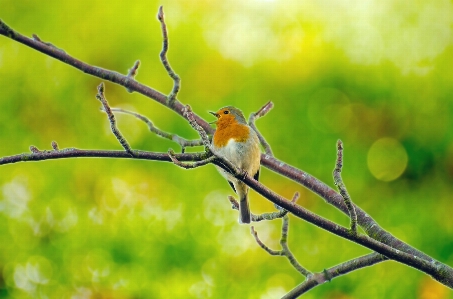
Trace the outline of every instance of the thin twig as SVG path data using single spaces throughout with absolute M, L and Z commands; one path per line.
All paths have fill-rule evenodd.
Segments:
M 127 78 L 130 79 L 135 80 L 135 77 L 138 71 L 138 69 L 140 65 L 140 60 L 137 60 L 134 64 L 132 68 L 128 70 Z M 126 90 L 130 93 L 132 93 L 134 91 L 130 88 L 126 87 Z
M 206 132 L 198 123 L 190 106 L 191 105 L 186 105 L 184 109 L 184 113 L 183 114 L 188 120 L 191 125 L 198 133 L 206 149 L 212 151 L 211 147 L 211 143 L 208 136 Z
M 284 209 L 282 209 L 276 212 L 272 212 L 260 214 L 258 215 L 251 213 L 251 218 L 252 222 L 256 222 L 265 221 L 263 220 L 269 221 L 281 218 L 286 215 L 288 211 Z M 239 210 L 239 204 L 236 199 L 232 196 L 228 196 L 229 201 L 232 205 L 232 209 L 237 210 Z
M 286 215 L 287 215 L 288 211 L 280 207 L 278 207 L 278 211 L 276 212 L 272 212 L 260 214 L 258 215 L 251 213 L 251 218 L 252 222 L 269 221 L 276 219 L 282 218 Z M 237 210 L 239 210 L 239 204 L 236 199 L 232 196 L 228 196 L 229 201 L 232 205 L 232 209 Z M 299 197 L 299 192 L 296 192 L 293 197 L 292 201 L 293 203 L 297 202 L 297 201 Z
M 205 159 L 191 163 L 185 163 L 178 160 L 175 155 L 176 155 L 174 151 L 172 149 L 168 149 L 168 154 L 173 163 L 182 168 L 189 169 L 197 168 L 198 167 L 203 166 L 210 163 L 216 159 L 217 157 L 213 155 Z
M 192 140 L 188 140 L 175 134 L 169 133 L 159 129 L 146 117 L 138 113 L 126 110 L 119 108 L 110 108 L 114 112 L 118 112 L 132 115 L 144 122 L 148 127 L 151 132 L 161 137 L 168 139 L 177 143 L 181 146 L 182 153 L 184 153 L 186 147 L 202 146 L 204 142 L 200 139 Z
M 251 225 L 251 233 L 255 238 L 256 241 L 258 245 L 271 255 L 276 256 L 280 256 L 282 255 L 282 251 L 273 250 L 271 249 L 267 246 L 259 239 L 258 234 L 255 230 L 253 225 L 252 227 Z
M 293 254 L 289 248 L 287 241 L 288 239 L 289 221 L 289 217 L 290 216 L 286 215 L 283 217 L 282 230 L 282 231 L 280 243 L 282 247 L 282 251 L 289 261 L 294 268 L 300 273 L 306 277 L 312 274 L 311 272 L 306 269 L 298 262 Z
M 102 103 L 103 107 L 103 111 L 105 111 L 108 116 L 110 124 L 111 129 L 113 133 L 119 142 L 126 151 L 127 152 L 133 157 L 135 156 L 134 153 L 131 148 L 126 139 L 124 138 L 119 130 L 116 125 L 116 121 L 114 116 L 104 95 L 104 83 L 102 82 L 98 87 L 98 92 L 96 96 L 97 99 Z
M 52 145 L 53 150 L 58 151 L 59 149 L 58 145 L 56 141 L 52 141 L 51 143 L 51 147 Z
M 163 46 L 162 50 L 160 54 L 161 61 L 165 68 L 168 74 L 173 80 L 174 84 L 172 90 L 168 96 L 168 106 L 172 106 L 175 100 L 180 88 L 180 77 L 174 72 L 169 63 L 166 56 L 168 49 L 168 38 L 166 24 L 164 18 L 163 6 L 160 5 L 157 18 L 160 22 L 163 36 Z
M 350 225 L 351 232 L 354 234 L 357 234 L 357 215 L 354 206 L 341 177 L 341 173 L 343 165 L 343 144 L 341 140 L 338 140 L 337 145 L 337 155 L 336 166 L 333 173 L 334 182 L 344 200 L 345 204 L 348 208 L 351 222 Z
M 294 256 L 290 250 L 288 244 L 287 245 L 288 234 L 289 218 L 287 214 L 283 218 L 281 239 L 280 243 L 283 249 L 278 251 L 271 249 L 267 246 L 259 239 L 258 234 L 255 230 L 253 226 L 251 226 L 251 232 L 259 246 L 267 252 L 272 255 L 285 256 L 296 270 L 304 276 L 306 277 L 312 274 L 312 273 L 299 264 Z
M 249 118 L 249 124 L 257 134 L 261 144 L 263 147 L 267 155 L 273 156 L 273 153 L 271 147 L 257 128 L 255 124 L 255 120 L 267 114 L 273 107 L 273 103 L 270 101 L 267 103 L 262 107 L 261 107 L 259 111 L 255 113 L 252 113 Z
M 292 290 L 288 293 L 281 298 L 283 299 L 292 299 L 296 298 L 312 289 L 317 286 L 330 281 L 333 279 L 353 271 L 361 269 L 388 260 L 385 256 L 375 252 L 373 253 L 350 260 L 325 270 L 321 272 L 316 273 L 310 276 L 303 282 L 297 286 Z
M 137 73 L 138 69 L 140 65 L 140 60 L 137 60 L 134 64 L 132 68 L 128 70 L 127 78 L 128 77 L 129 77 L 133 79 L 134 79 Z

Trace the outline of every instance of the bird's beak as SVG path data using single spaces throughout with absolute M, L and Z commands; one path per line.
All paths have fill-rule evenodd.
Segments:
M 219 117 L 219 114 L 218 114 L 214 112 L 209 111 L 209 113 L 213 115 L 217 118 Z M 215 121 L 208 123 L 210 124 L 214 124 L 218 121 L 216 119 Z

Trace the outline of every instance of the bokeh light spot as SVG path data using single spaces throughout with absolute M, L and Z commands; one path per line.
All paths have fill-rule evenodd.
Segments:
M 373 176 L 379 180 L 386 181 L 391 181 L 396 179 L 403 173 L 406 168 L 408 160 L 408 156 L 406 150 L 397 139 L 385 137 L 387 138 L 382 138 L 373 143 L 368 152 L 367 164 L 369 169 Z

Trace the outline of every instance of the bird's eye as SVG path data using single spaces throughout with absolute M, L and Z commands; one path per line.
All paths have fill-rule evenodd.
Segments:
M 229 111 L 227 110 L 223 112 L 225 113 L 223 114 L 229 114 Z

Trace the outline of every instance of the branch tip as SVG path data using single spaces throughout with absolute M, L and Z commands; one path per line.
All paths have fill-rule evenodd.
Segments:
M 163 9 L 163 5 L 161 5 L 158 10 L 158 14 L 157 17 L 160 22 L 162 22 L 164 17 Z
M 127 77 L 130 78 L 134 79 L 136 75 L 141 62 L 139 61 L 141 60 L 136 60 L 136 61 L 132 67 L 128 71 Z M 129 92 L 133 92 L 131 91 L 128 89 Z
M 300 196 L 300 193 L 296 191 L 291 201 L 291 202 L 296 203 Z
M 168 36 L 166 24 L 164 18 L 163 6 L 160 6 L 158 12 L 158 19 L 161 24 L 161 29 L 163 37 L 163 42 L 162 49 L 160 55 L 161 61 L 168 74 L 173 80 L 173 87 L 170 93 L 167 97 L 167 102 L 168 106 L 172 107 L 175 101 L 180 88 L 180 78 L 173 70 L 169 63 L 167 58 L 168 44 Z

